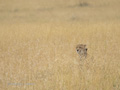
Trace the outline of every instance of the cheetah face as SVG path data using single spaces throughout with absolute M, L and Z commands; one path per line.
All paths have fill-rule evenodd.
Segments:
M 81 54 L 85 52 L 87 52 L 87 48 L 84 49 L 80 48 L 82 49 L 77 49 L 77 53 L 81 53 Z
M 80 44 L 76 46 L 77 53 L 78 52 L 82 52 L 83 50 L 87 51 L 86 45 Z
M 86 45 L 80 44 L 76 46 L 76 49 L 77 53 L 81 56 L 79 57 L 84 56 L 86 57 L 87 53 L 87 50 Z

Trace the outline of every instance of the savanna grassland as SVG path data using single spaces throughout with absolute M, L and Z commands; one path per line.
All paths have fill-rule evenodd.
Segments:
M 116 0 L 83 0 L 28 0 L 30 1 L 24 0 L 1 0 L 0 3 L 0 90 L 120 90 L 120 28 L 120 11 L 119 13 L 120 4 L 119 6 L 120 1 Z M 88 51 L 88 55 L 85 60 L 81 60 L 75 49 L 76 45 L 81 43 L 87 45 Z

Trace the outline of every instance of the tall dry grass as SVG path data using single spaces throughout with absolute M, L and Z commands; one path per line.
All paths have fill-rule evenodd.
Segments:
M 119 43 L 120 33 L 119 29 L 120 27 L 120 22 L 105 22 L 103 23 L 49 23 L 19 24 L 2 24 L 0 27 L 0 90 L 119 90 L 120 88 L 120 50 L 120 41 Z M 78 43 L 83 43 L 87 45 L 88 51 L 88 56 L 86 60 L 81 60 L 76 52 L 75 48 Z

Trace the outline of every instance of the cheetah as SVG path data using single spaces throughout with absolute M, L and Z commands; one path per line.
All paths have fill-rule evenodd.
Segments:
M 82 44 L 78 44 L 76 47 L 76 50 L 80 57 L 80 59 L 88 57 L 87 56 L 87 50 L 86 45 Z

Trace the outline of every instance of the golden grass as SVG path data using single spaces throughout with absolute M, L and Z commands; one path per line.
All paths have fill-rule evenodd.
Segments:
M 29 90 L 119 90 L 120 88 L 120 60 L 119 62 L 120 56 L 119 57 L 120 51 L 120 41 L 119 43 L 120 34 L 119 27 L 120 29 L 120 24 L 116 22 L 111 22 L 107 23 L 87 24 L 86 26 L 84 22 L 82 25 L 78 23 L 71 24 L 73 23 L 63 23 L 65 24 L 59 23 L 53 24 L 49 23 L 35 24 L 22 24 L 6 25 L 6 24 L 1 26 L 0 41 L 0 74 L 0 86 L 1 90 L 24 90 L 22 89 Z M 88 56 L 86 60 L 81 61 L 77 53 L 76 54 L 75 46 L 80 43 L 83 43 L 87 45 L 88 49 Z
M 83 0 L 56 0 L 29 0 L 29 2 L 26 0 L 1 0 L 0 3 L 1 7 L 0 8 L 0 90 L 120 90 L 120 39 L 120 14 L 119 10 L 120 6 L 118 0 Z M 88 49 L 88 56 L 86 60 L 80 60 L 79 56 L 76 52 L 75 48 L 77 44 L 86 44 Z M 82 5 L 86 2 L 86 6 Z

